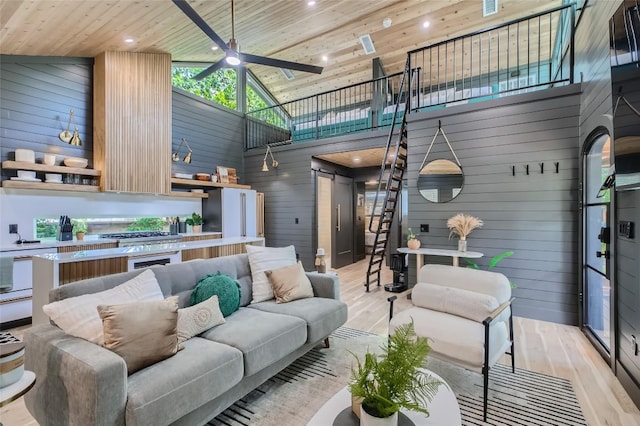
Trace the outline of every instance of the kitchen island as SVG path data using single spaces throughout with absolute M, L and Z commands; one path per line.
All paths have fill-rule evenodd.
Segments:
M 182 251 L 198 249 L 207 249 L 208 257 L 217 257 L 235 254 L 244 253 L 246 245 L 264 245 L 264 238 L 258 237 L 235 237 L 233 238 L 220 238 L 195 241 L 141 245 L 114 248 L 78 251 L 66 253 L 52 253 L 33 256 L 32 323 L 34 325 L 48 322 L 48 317 L 42 312 L 42 306 L 49 303 L 49 290 L 69 282 L 133 270 L 155 265 L 182 262 Z

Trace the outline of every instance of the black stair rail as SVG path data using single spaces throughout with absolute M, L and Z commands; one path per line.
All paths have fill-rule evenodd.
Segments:
M 406 63 L 394 112 L 394 119 L 391 125 L 386 147 L 381 166 L 378 187 L 374 201 L 368 228 L 370 232 L 376 233 L 368 266 L 365 286 L 368 293 L 373 283 L 380 287 L 380 276 L 387 244 L 397 205 L 407 164 L 407 124 L 406 115 L 410 108 L 410 91 L 405 89 L 407 78 L 411 72 L 409 58 Z M 399 106 L 402 102 L 406 103 L 402 114 L 402 118 L 399 136 L 392 151 L 390 151 L 394 133 Z M 379 214 L 375 214 L 383 183 L 386 182 L 385 195 Z M 390 166 L 387 166 L 387 159 L 390 152 L 394 152 Z M 378 223 L 374 230 L 373 221 L 378 218 Z

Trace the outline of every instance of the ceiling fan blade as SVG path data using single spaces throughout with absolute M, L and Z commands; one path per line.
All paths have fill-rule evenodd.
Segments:
M 240 53 L 241 59 L 245 62 L 293 70 L 317 74 L 321 74 L 323 70 L 323 67 L 282 60 L 245 53 Z
M 219 69 L 225 66 L 226 64 L 224 58 L 219 61 L 215 63 L 201 72 L 192 78 L 199 81 L 207 77 Z
M 217 45 L 222 49 L 226 51 L 228 47 L 225 41 L 219 37 L 215 31 L 211 28 L 189 4 L 186 0 L 172 0 L 175 5 L 182 10 L 182 12 L 186 15 Z

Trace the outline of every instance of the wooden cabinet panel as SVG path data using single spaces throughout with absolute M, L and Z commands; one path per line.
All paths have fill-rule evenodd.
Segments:
M 125 272 L 128 270 L 128 257 L 119 257 L 117 258 L 112 258 L 93 260 L 83 261 L 72 263 L 66 263 L 60 264 L 59 271 L 59 283 L 60 285 L 85 279 Z
M 90 243 L 78 245 L 61 246 L 57 248 L 57 253 L 65 253 L 78 251 L 89 250 L 97 250 L 102 249 L 117 248 L 118 246 L 117 242 L 110 243 Z
M 104 52 L 95 58 L 94 73 L 94 167 L 102 172 L 100 190 L 107 191 L 160 194 L 170 194 L 171 164 L 171 58 L 169 54 L 125 52 Z

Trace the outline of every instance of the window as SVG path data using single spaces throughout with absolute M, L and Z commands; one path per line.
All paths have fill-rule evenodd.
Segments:
M 172 67 L 172 85 L 193 94 L 226 107 L 230 109 L 237 110 L 237 82 L 236 69 L 232 68 L 224 68 L 217 71 L 205 78 L 199 81 L 192 78 L 205 69 L 201 67 Z

